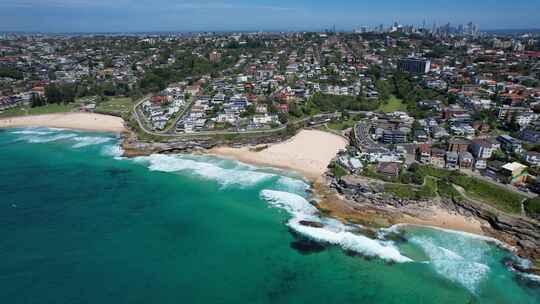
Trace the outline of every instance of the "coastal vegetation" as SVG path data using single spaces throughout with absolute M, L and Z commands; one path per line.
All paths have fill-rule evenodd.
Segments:
M 527 198 L 523 195 L 518 193 L 484 180 L 466 175 L 458 171 L 453 171 L 415 164 L 414 164 L 407 170 L 402 170 L 398 176 L 394 177 L 390 177 L 377 173 L 372 167 L 368 167 L 364 170 L 363 175 L 368 177 L 386 181 L 385 190 L 401 198 L 414 199 L 422 199 L 435 197 L 437 194 L 442 197 L 453 199 L 459 201 L 465 198 L 456 187 L 463 189 L 464 194 L 472 199 L 485 203 L 499 210 L 512 214 L 521 214 L 521 203 Z M 536 210 L 538 203 L 532 201 L 529 208 L 533 213 Z
M 340 179 L 348 174 L 347 170 L 345 169 L 340 165 L 336 162 L 332 162 L 329 166 L 329 167 L 331 173 L 336 179 Z
M 540 199 L 539 197 L 535 197 L 527 200 L 524 203 L 524 208 L 526 213 L 530 216 L 537 219 L 540 219 Z
M 420 186 L 421 187 L 404 184 L 400 184 L 386 183 L 384 187 L 385 192 L 391 193 L 397 197 L 404 199 L 426 199 L 435 198 L 437 195 L 437 180 L 431 177 L 426 177 L 424 185 Z
M 521 213 L 521 203 L 526 197 L 522 195 L 489 182 L 481 180 L 477 178 L 470 177 L 463 174 L 452 174 L 449 179 L 449 181 L 463 188 L 471 198 L 485 202 L 500 210 L 513 214 L 517 214 Z
M 429 176 L 441 179 L 444 183 L 456 185 L 463 188 L 467 195 L 474 199 L 487 203 L 502 211 L 514 214 L 519 214 L 521 211 L 521 203 L 526 197 L 522 195 L 490 182 L 473 177 L 468 176 L 458 171 L 453 171 L 435 168 L 430 166 L 425 166 L 418 165 L 412 166 L 411 170 L 423 177 Z M 456 193 L 454 191 L 448 192 L 447 190 L 444 192 L 452 197 L 456 197 Z
M 372 101 L 366 100 L 360 97 L 331 95 L 320 93 L 315 93 L 303 106 L 298 106 L 305 115 L 312 115 L 320 113 L 324 113 L 340 111 L 375 111 L 381 104 L 377 101 Z
M 456 189 L 451 183 L 446 180 L 441 179 L 437 181 L 437 186 L 439 195 L 444 198 L 450 199 L 457 202 L 464 200 L 464 198 Z

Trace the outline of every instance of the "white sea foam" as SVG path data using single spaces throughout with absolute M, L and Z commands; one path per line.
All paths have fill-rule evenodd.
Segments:
M 61 140 L 65 140 L 73 138 L 77 136 L 77 134 L 69 133 L 67 134 L 61 134 L 50 136 L 29 136 L 22 138 L 25 140 L 30 143 L 44 143 L 53 142 Z
M 262 190 L 260 196 L 272 205 L 285 210 L 294 217 L 288 222 L 288 226 L 297 232 L 313 240 L 340 246 L 345 249 L 353 251 L 371 257 L 378 257 L 387 261 L 400 262 L 409 262 L 413 260 L 401 254 L 398 249 L 389 242 L 384 242 L 379 240 L 371 239 L 362 235 L 355 234 L 351 232 L 351 227 L 345 225 L 335 220 L 326 220 L 320 219 L 317 215 L 317 209 L 310 204 L 305 198 L 295 194 L 285 192 L 270 190 Z M 323 224 L 323 228 L 311 227 L 300 224 L 301 220 L 317 221 Z
M 285 176 L 282 176 L 277 180 L 276 184 L 279 190 L 296 193 L 302 193 L 309 189 L 309 185 L 305 182 L 303 180 L 289 177 Z
M 53 133 L 54 132 L 49 130 L 43 129 L 27 129 L 18 131 L 9 132 L 13 134 L 24 135 L 48 135 Z
M 437 238 L 428 236 L 419 236 L 415 235 L 409 238 L 410 242 L 422 248 L 430 259 L 430 263 L 436 272 L 448 279 L 463 286 L 473 293 L 477 291 L 480 284 L 486 277 L 490 270 L 489 266 L 485 264 L 488 249 L 487 245 L 465 235 L 456 235 L 449 237 L 438 235 Z
M 287 192 L 268 190 L 261 190 L 260 196 L 262 198 L 273 206 L 285 210 L 291 214 L 298 217 L 311 217 L 315 216 L 319 211 L 306 200 L 306 199 L 299 195 Z
M 106 143 L 112 140 L 112 138 L 108 137 L 88 136 L 78 136 L 73 138 L 73 140 L 77 142 L 77 143 L 73 145 L 73 148 L 79 148 Z
M 123 155 L 124 151 L 119 144 L 115 144 L 117 145 L 107 145 L 102 148 L 101 153 L 103 155 L 107 156 L 111 156 L 115 158 L 115 159 L 119 159 Z
M 276 176 L 272 174 L 248 169 L 244 166 L 240 165 L 230 168 L 224 168 L 223 163 L 217 162 L 213 163 L 208 160 L 199 161 L 178 155 L 155 155 L 137 158 L 136 162 L 147 162 L 151 171 L 174 172 L 186 172 L 197 175 L 203 178 L 208 179 L 215 180 L 219 183 L 224 186 L 234 185 L 239 186 L 252 186 L 264 181 Z
M 467 232 L 448 229 L 438 227 L 422 225 L 408 224 L 397 224 L 385 229 L 381 229 L 381 233 L 385 234 L 389 232 L 398 233 L 400 232 L 402 228 L 410 227 L 414 227 L 429 228 L 433 230 L 436 230 L 451 234 L 453 234 L 457 236 L 461 236 L 467 238 L 482 241 L 493 244 L 510 251 L 515 252 L 516 248 L 498 240 L 494 238 L 482 235 Z
M 540 283 L 540 276 L 532 274 L 524 273 L 519 273 L 521 276 L 532 281 L 534 281 Z

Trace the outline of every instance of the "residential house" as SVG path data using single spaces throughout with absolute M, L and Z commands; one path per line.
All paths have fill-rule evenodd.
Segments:
M 434 139 L 440 139 L 444 137 L 448 137 L 449 135 L 449 134 L 444 128 L 437 126 L 433 127 L 431 127 L 431 134 Z
M 540 153 L 532 151 L 527 151 L 529 152 L 524 153 L 523 158 L 524 161 L 529 164 L 533 166 L 539 166 L 540 164 Z
M 487 159 L 477 158 L 475 162 L 475 168 L 479 170 L 483 170 L 487 168 Z
M 497 140 L 501 143 L 501 147 L 504 151 L 514 153 L 521 153 L 523 150 L 522 145 L 520 141 L 508 135 L 502 135 L 497 138 Z
M 474 159 L 473 155 L 469 152 L 462 152 L 460 153 L 459 154 L 459 164 L 461 168 L 468 169 L 472 168 L 472 167 L 474 163 Z
M 448 142 L 448 151 L 459 153 L 468 151 L 470 143 L 469 141 L 462 139 L 453 139 Z
M 394 144 L 405 143 L 406 141 L 406 133 L 398 130 L 384 130 L 382 138 L 383 143 L 388 144 Z
M 459 156 L 457 152 L 447 152 L 446 155 L 446 168 L 451 169 L 455 169 L 459 167 Z
M 536 144 L 540 144 L 540 124 L 532 123 L 534 124 L 530 125 L 521 131 L 520 138 L 521 139 L 528 142 Z
M 417 142 L 425 142 L 429 140 L 428 133 L 423 130 L 418 129 L 414 131 L 414 137 Z
M 431 161 L 431 146 L 428 144 L 422 144 L 418 146 L 417 153 L 417 157 L 418 161 L 422 163 L 429 164 Z
M 378 173 L 382 174 L 389 177 L 396 177 L 399 175 L 400 167 L 400 163 L 390 162 L 379 163 L 376 169 Z
M 441 149 L 440 149 L 435 148 L 431 149 L 431 165 L 435 166 L 436 167 L 444 168 L 445 166 L 446 151 L 445 151 Z
M 503 174 L 509 178 L 509 182 L 512 184 L 520 184 L 526 181 L 526 172 L 527 166 L 524 165 L 516 162 L 512 162 L 514 163 L 509 163 L 505 165 L 502 167 L 503 171 Z
M 472 141 L 471 146 L 471 151 L 475 158 L 480 159 L 487 159 L 491 158 L 494 151 L 495 151 L 492 144 L 486 140 L 482 139 L 476 139 Z

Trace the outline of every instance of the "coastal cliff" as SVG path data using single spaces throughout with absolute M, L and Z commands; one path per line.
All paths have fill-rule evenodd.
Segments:
M 328 185 L 338 193 L 345 200 L 352 205 L 357 212 L 362 213 L 362 210 L 377 210 L 377 215 L 387 219 L 390 224 L 401 223 L 401 218 L 404 214 L 412 216 L 423 216 L 423 210 L 430 207 L 440 207 L 451 213 L 455 213 L 467 218 L 471 218 L 480 221 L 483 234 L 498 240 L 513 247 L 518 256 L 535 261 L 540 261 L 540 223 L 536 220 L 520 216 L 505 214 L 489 206 L 467 198 L 457 199 L 444 198 L 417 200 L 399 198 L 384 191 L 383 183 L 365 179 L 348 176 L 337 180 L 333 178 L 328 178 Z M 540 268 L 533 267 L 526 270 L 540 275 Z M 374 211 L 369 211 L 370 215 Z

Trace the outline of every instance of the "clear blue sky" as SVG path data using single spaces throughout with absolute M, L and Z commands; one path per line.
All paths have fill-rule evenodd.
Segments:
M 336 0 L 325 1 L 319 0 L 144 0 L 0 0 L 0 30 L 58 32 L 99 31 L 189 31 L 222 30 L 317 30 L 331 27 L 335 24 L 337 29 L 351 29 L 364 25 L 391 24 L 394 20 L 404 24 L 421 24 L 424 19 L 431 26 L 432 22 L 457 24 L 472 21 L 480 25 L 482 29 L 509 29 L 540 28 L 540 0 L 513 0 L 509 1 L 491 0 Z

